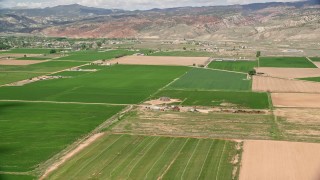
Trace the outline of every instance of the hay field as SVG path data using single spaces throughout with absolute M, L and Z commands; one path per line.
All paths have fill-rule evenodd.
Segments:
M 260 76 L 254 76 L 253 78 L 253 82 L 252 87 L 253 91 L 271 92 L 296 93 L 303 93 L 301 92 L 310 93 L 320 93 L 320 83 L 303 81 L 299 80 L 292 80 L 277 78 L 268 77 Z
M 245 141 L 244 146 L 240 174 L 240 180 L 265 180 L 269 179 L 276 180 L 285 180 L 283 179 L 298 180 L 307 179 L 311 180 L 320 178 L 319 166 L 320 168 L 320 144 L 303 143 L 293 142 L 285 142 L 263 141 Z
M 278 77 L 283 78 L 294 79 L 299 78 L 318 77 L 320 77 L 320 69 L 318 68 L 256 68 L 257 73 L 264 73 L 264 76 Z
M 209 58 L 207 57 L 175 57 L 157 56 L 128 56 L 117 59 L 116 59 L 109 61 L 112 64 L 118 63 L 121 64 L 141 65 L 157 65 L 186 66 L 200 65 L 204 65 L 208 62 Z
M 115 133 L 140 134 L 147 135 L 175 136 L 177 137 L 181 136 L 186 137 L 196 137 L 238 139 L 273 139 L 272 135 L 270 131 L 273 125 L 273 119 L 271 115 L 255 114 L 243 114 L 221 113 L 212 112 L 207 114 L 187 112 L 161 112 L 139 109 L 137 109 L 127 116 L 117 125 L 111 131 Z
M 75 179 L 210 179 L 215 178 L 223 180 L 232 179 L 232 175 L 233 168 L 238 166 L 238 164 L 231 164 L 232 158 L 238 154 L 236 147 L 237 143 L 230 141 L 203 139 L 180 138 L 145 136 L 117 135 L 106 135 L 81 152 L 63 165 L 63 166 L 47 178 L 50 179 L 63 179 L 67 177 Z
M 273 105 L 276 107 L 292 107 L 311 108 L 320 108 L 320 94 L 302 93 L 273 93 L 271 94 Z
M 313 142 L 320 143 L 320 114 L 319 109 L 301 108 L 277 108 L 274 112 L 277 119 L 278 127 L 280 131 L 283 140 L 303 142 Z

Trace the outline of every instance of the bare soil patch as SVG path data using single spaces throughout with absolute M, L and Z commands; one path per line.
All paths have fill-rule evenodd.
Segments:
M 256 68 L 257 73 L 264 73 L 263 76 L 277 77 L 284 78 L 292 79 L 299 78 L 316 77 L 320 77 L 320 69 L 318 68 Z
M 0 60 L 0 65 L 10 65 L 23 66 L 35 64 L 46 62 L 47 61 L 31 60 Z
M 295 107 L 314 108 L 320 108 L 320 94 L 302 93 L 273 93 L 271 94 L 273 105 L 277 107 Z
M 244 141 L 244 150 L 242 160 L 242 165 L 240 171 L 240 180 L 271 180 L 282 180 L 286 179 L 295 180 L 303 180 L 301 179 L 315 180 L 320 178 L 320 144 L 290 142 L 261 141 Z
M 144 104 L 157 105 L 170 104 L 178 102 L 182 102 L 181 101 L 180 99 L 169 99 L 168 101 L 164 101 L 160 99 L 154 99 L 156 100 L 151 100 L 144 102 Z
M 293 108 L 276 108 L 278 109 L 274 110 L 274 114 L 279 117 L 285 118 L 287 122 L 292 123 L 302 123 L 306 125 L 306 124 L 310 123 L 310 125 L 317 126 L 315 125 L 320 125 L 320 111 L 317 109 L 311 109 Z
M 69 78 L 71 77 L 61 76 L 39 76 L 37 77 L 32 78 L 28 79 L 27 79 L 20 81 L 4 85 L 7 86 L 21 86 L 35 82 L 45 80 L 58 79 L 65 78 Z
M 203 66 L 209 61 L 209 57 L 168 57 L 162 56 L 164 57 L 158 56 L 127 56 L 122 58 L 116 59 L 106 62 L 107 63 L 113 64 L 117 63 L 122 64 L 141 65 L 168 65 L 187 66 L 192 66 L 195 64 L 196 66 L 203 65 Z
M 27 57 L 38 57 L 42 55 L 40 54 L 0 54 L 0 59 L 6 59 L 10 58 L 8 59 L 17 58 L 21 58 L 26 56 Z
M 297 93 L 304 92 L 309 93 L 320 93 L 320 83 L 314 82 L 303 81 L 297 80 L 293 80 L 277 78 L 261 76 L 254 76 L 253 78 L 253 82 L 252 89 L 255 91 L 270 92 Z

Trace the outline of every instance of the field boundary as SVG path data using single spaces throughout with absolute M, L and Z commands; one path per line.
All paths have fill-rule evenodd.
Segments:
M 193 68 L 204 69 L 215 71 L 220 71 L 234 73 L 243 74 L 247 74 L 247 73 L 235 71 L 225 70 L 221 69 L 209 68 L 195 67 Z

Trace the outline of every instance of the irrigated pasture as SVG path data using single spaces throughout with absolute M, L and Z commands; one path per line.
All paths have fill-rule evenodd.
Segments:
M 72 78 L 49 80 L 36 82 L 20 87 L 0 87 L 0 99 L 38 100 L 55 101 L 63 101 L 100 103 L 135 104 L 144 100 L 159 89 L 186 72 L 190 68 L 186 67 L 151 66 L 141 66 L 119 65 L 109 67 L 105 67 L 99 71 Z
M 0 134 L 1 139 L 0 144 L 0 164 L 1 172 L 24 172 L 31 171 L 38 167 L 39 164 L 42 163 L 94 129 L 103 122 L 121 110 L 123 106 L 90 105 L 76 104 L 33 103 L 15 102 L 1 102 L 0 105 L 1 114 L 0 119 L 0 125 L 1 129 Z
M 113 61 L 108 61 L 112 64 L 118 63 L 121 64 L 142 65 L 164 65 L 183 66 L 204 65 L 208 62 L 209 58 L 207 57 L 171 57 L 159 56 L 155 57 L 145 56 L 127 56 L 122 58 L 111 60 Z
M 131 55 L 137 53 L 136 51 L 122 50 L 113 50 L 102 52 L 95 51 L 89 50 L 91 51 L 85 51 L 73 52 L 68 55 L 67 56 L 56 59 L 57 60 L 65 60 L 84 61 L 88 61 L 103 60 L 107 60 L 122 56 L 129 55 Z
M 302 93 L 273 93 L 271 94 L 273 105 L 276 107 L 293 107 L 312 108 L 320 108 L 320 94 Z
M 316 66 L 305 57 L 260 57 L 259 60 L 259 67 L 279 67 L 296 68 L 317 68 Z
M 178 80 L 171 84 L 167 89 L 176 89 L 199 90 L 221 90 L 238 91 L 245 90 L 243 91 L 251 90 L 251 80 L 247 80 L 247 74 L 238 73 L 216 70 L 208 69 L 194 68 L 187 73 Z
M 273 138 L 271 133 L 273 125 L 273 118 L 271 115 L 257 114 L 224 113 L 212 112 L 208 113 L 176 112 L 159 112 L 140 108 L 128 115 L 117 125 L 110 131 L 117 133 L 139 134 L 148 135 L 175 136 L 192 137 L 205 137 L 216 138 L 239 139 L 271 139 Z
M 219 69 L 223 70 L 234 71 L 248 73 L 249 71 L 255 69 L 253 68 L 257 66 L 257 61 L 214 61 L 210 63 L 208 67 L 214 69 Z
M 293 180 L 310 179 L 319 179 L 320 149 L 320 144 L 301 143 L 293 142 L 284 142 L 262 141 L 245 141 L 240 173 L 240 180 L 276 179 L 280 180 L 287 179 Z
M 178 99 L 182 100 L 181 105 L 192 106 L 220 106 L 235 107 L 241 108 L 264 109 L 269 109 L 269 104 L 268 97 L 267 93 L 245 92 L 221 91 L 203 91 L 169 90 L 163 90 L 158 93 L 151 98 L 156 99 L 163 97 L 169 97 L 174 99 Z
M 152 56 L 172 56 L 189 57 L 210 57 L 214 55 L 213 53 L 207 52 L 191 51 L 164 51 L 162 52 L 156 52 L 149 55 Z
M 212 179 L 227 180 L 232 179 L 233 173 L 233 169 L 238 166 L 238 163 L 234 164 L 231 163 L 232 159 L 239 153 L 236 149 L 237 142 L 219 140 L 182 138 L 158 137 L 147 136 L 115 135 L 106 135 L 81 152 L 63 165 L 63 166 L 51 175 L 48 179 L 63 179 L 66 177 L 74 179 Z
M 320 75 L 320 69 L 318 68 L 256 68 L 257 73 L 264 73 L 264 76 L 278 77 L 283 78 L 293 79 L 298 78 L 317 77 L 319 77 Z
M 293 93 L 297 92 L 314 93 L 320 93 L 320 83 L 303 81 L 299 80 L 293 80 L 277 78 L 268 77 L 260 76 L 254 76 L 253 79 L 253 83 L 252 88 L 254 91 L 273 92 Z

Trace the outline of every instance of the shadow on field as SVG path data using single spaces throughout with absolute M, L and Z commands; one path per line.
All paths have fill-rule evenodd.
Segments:
M 14 107 L 25 106 L 26 104 L 18 102 L 0 102 L 0 114 L 7 109 L 13 108 Z M 1 120 L 1 115 L 0 118 Z M 19 113 L 18 111 L 17 113 Z

